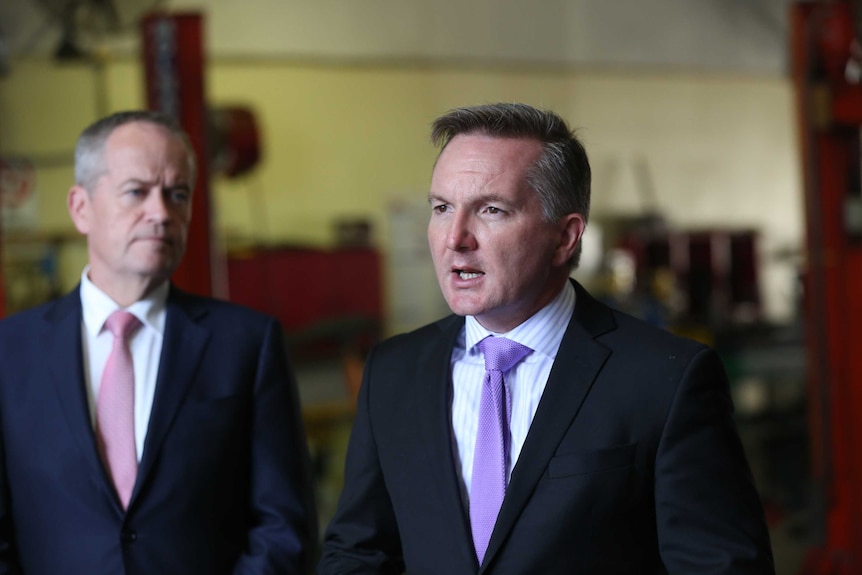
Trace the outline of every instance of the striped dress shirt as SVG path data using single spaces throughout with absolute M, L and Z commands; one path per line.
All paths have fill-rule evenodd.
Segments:
M 469 504 L 470 491 L 481 391 L 484 375 L 484 358 L 477 344 L 488 335 L 504 336 L 535 350 L 503 376 L 511 401 L 509 477 L 516 463 L 546 385 L 552 366 L 575 306 L 575 290 L 568 281 L 565 286 L 554 300 L 513 330 L 503 334 L 493 333 L 482 327 L 474 317 L 469 315 L 453 349 L 451 360 L 452 379 L 451 416 L 453 447 L 456 459 L 455 464 L 461 480 L 462 495 L 465 505 Z

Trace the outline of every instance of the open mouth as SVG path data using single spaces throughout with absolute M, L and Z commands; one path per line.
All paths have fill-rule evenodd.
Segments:
M 484 275 L 482 272 L 478 272 L 462 270 L 454 270 L 457 275 L 458 275 L 460 279 L 465 280 L 474 279 Z

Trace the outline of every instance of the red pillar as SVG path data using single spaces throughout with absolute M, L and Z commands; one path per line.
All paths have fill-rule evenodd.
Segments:
M 143 18 L 142 22 L 143 56 L 146 78 L 147 106 L 151 109 L 161 111 L 177 119 L 190 138 L 197 157 L 197 174 L 193 203 L 193 214 L 189 229 L 186 255 L 172 279 L 182 289 L 202 295 L 213 295 L 213 262 L 215 255 L 212 243 L 208 155 L 206 141 L 206 110 L 204 78 L 203 17 L 200 13 L 155 14 Z
M 809 411 L 817 533 L 819 541 L 809 553 L 802 572 L 808 575 L 862 575 L 862 420 L 855 414 L 862 413 L 862 291 L 862 222 L 853 223 L 846 217 L 862 205 L 862 171 L 860 167 L 860 129 L 862 125 L 862 86 L 846 73 L 856 64 L 853 50 L 856 34 L 851 4 L 845 1 L 796 3 L 791 9 L 791 65 L 797 104 L 797 113 L 804 182 L 807 247 L 807 266 L 805 280 L 805 323 L 807 328 Z

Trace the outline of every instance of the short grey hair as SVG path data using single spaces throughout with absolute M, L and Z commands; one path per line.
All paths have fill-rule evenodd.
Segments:
M 479 134 L 502 138 L 520 138 L 538 140 L 542 145 L 542 153 L 527 172 L 527 183 L 539 195 L 544 219 L 549 222 L 556 222 L 568 214 L 578 213 L 587 221 L 589 216 L 591 189 L 591 169 L 584 146 L 561 117 L 553 112 L 518 103 L 498 103 L 452 109 L 432 123 L 431 142 L 443 151 L 451 140 L 458 135 Z M 570 263 L 573 269 L 578 265 L 581 249 L 580 243 Z
M 188 157 L 190 178 L 194 179 L 196 167 L 196 158 L 194 149 L 187 135 L 178 123 L 171 117 L 160 112 L 147 110 L 133 110 L 118 112 L 98 120 L 84 129 L 77 141 L 75 149 L 75 183 L 92 192 L 99 178 L 104 174 L 106 169 L 103 156 L 105 143 L 112 133 L 119 127 L 127 124 L 139 122 L 152 124 L 163 128 L 183 143 Z

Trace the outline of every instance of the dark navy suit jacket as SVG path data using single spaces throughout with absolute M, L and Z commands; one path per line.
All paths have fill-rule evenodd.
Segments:
M 308 547 L 309 506 L 306 453 L 295 384 L 285 358 L 280 326 L 271 318 L 232 304 L 193 296 L 171 287 L 167 303 L 166 325 L 153 407 L 135 487 L 127 512 L 123 512 L 99 456 L 87 402 L 83 370 L 80 296 L 77 289 L 63 298 L 0 321 L 0 572 L 33 575 L 187 575 L 299 573 Z
M 769 538 L 763 512 L 732 418 L 732 404 L 723 367 L 715 353 L 703 345 L 657 329 L 603 305 L 576 284 L 577 303 L 513 473 L 481 569 L 473 551 L 467 512 L 461 499 L 450 430 L 450 354 L 465 319 L 454 316 L 380 344 L 368 358 L 347 457 L 344 488 L 337 512 L 326 532 L 319 575 L 408 573 L 412 575 L 509 574 L 774 574 Z

